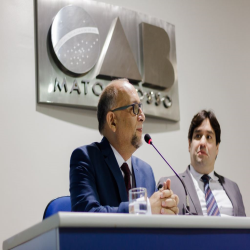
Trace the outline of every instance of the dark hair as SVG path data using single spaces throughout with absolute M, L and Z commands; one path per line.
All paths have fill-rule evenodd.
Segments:
M 194 116 L 192 120 L 190 125 L 188 134 L 188 138 L 190 141 L 191 143 L 192 139 L 193 133 L 195 129 L 196 128 L 201 125 L 201 124 L 205 119 L 209 119 L 211 126 L 215 132 L 216 138 L 216 145 L 218 145 L 221 141 L 221 137 L 220 139 L 221 133 L 220 125 L 214 113 L 211 111 L 202 110 Z
M 104 128 L 106 122 L 106 118 L 107 114 L 115 105 L 117 95 L 117 91 L 114 86 L 107 86 L 102 93 L 99 100 L 97 108 L 97 112 L 98 126 L 99 131 L 102 135 L 102 132 Z

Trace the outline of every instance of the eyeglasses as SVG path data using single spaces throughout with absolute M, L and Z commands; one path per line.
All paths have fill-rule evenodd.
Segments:
M 136 115 L 138 115 L 140 111 L 140 108 L 142 111 L 142 103 L 135 103 L 133 104 L 121 107 L 111 110 L 112 112 L 120 110 L 124 110 L 132 106 L 133 108 L 133 113 Z

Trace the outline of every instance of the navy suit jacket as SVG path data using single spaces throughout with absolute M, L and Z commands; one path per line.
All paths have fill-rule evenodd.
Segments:
M 246 216 L 243 201 L 238 185 L 234 182 L 220 175 L 219 176 L 215 171 L 215 175 L 219 178 L 219 182 L 220 182 L 233 205 L 233 216 Z M 179 175 L 182 179 L 186 186 L 189 198 L 190 212 L 195 213 L 199 215 L 203 215 L 202 209 L 200 203 L 192 178 L 190 174 L 189 167 L 188 167 L 185 172 Z M 184 189 L 179 179 L 175 175 L 170 177 L 163 177 L 158 181 L 158 186 L 164 184 L 162 183 L 168 179 L 171 179 L 171 189 L 174 193 L 178 195 L 180 201 L 178 205 L 179 209 L 179 214 L 183 214 L 183 210 L 184 204 L 186 207 L 186 197 Z
M 107 139 L 104 137 L 100 143 L 95 142 L 89 145 L 80 147 L 73 151 L 70 162 L 70 191 L 72 211 L 99 212 L 120 213 L 128 213 L 128 199 L 124 179 L 112 149 Z M 156 190 L 156 186 L 153 172 L 151 167 L 146 163 L 136 157 L 132 156 L 131 160 L 135 178 L 136 187 L 145 187 L 149 198 Z

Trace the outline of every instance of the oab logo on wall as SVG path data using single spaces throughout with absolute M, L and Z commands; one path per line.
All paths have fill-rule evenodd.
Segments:
M 37 16 L 37 48 L 38 78 L 38 102 L 87 108 L 96 108 L 99 96 L 109 81 L 118 78 L 127 78 L 135 85 L 144 107 L 144 111 L 146 115 L 178 121 L 179 115 L 178 85 L 176 67 L 175 30 L 174 26 L 161 20 L 123 8 L 93 1 L 74 1 L 74 5 L 69 5 L 70 1 L 49 1 L 36 0 Z

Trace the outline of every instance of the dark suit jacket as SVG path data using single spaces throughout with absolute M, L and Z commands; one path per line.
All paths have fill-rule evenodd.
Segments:
M 104 137 L 100 143 L 96 142 L 76 149 L 72 154 L 70 162 L 70 188 L 72 211 L 98 212 L 123 213 L 128 213 L 128 199 L 124 180 L 122 174 L 108 140 Z M 153 172 L 149 165 L 136 157 L 132 156 L 131 160 L 136 183 L 136 187 L 143 187 L 147 188 L 147 194 L 149 198 L 156 190 L 156 185 Z
M 234 182 L 224 177 L 219 175 L 215 171 L 215 174 L 219 179 L 220 182 L 233 205 L 233 212 L 234 216 L 246 216 L 243 202 L 241 194 L 237 184 Z M 198 196 L 188 167 L 186 171 L 179 175 L 182 179 L 186 186 L 189 197 L 190 212 L 195 213 L 199 215 L 203 215 L 202 210 Z M 175 175 L 170 177 L 163 177 L 158 181 L 158 186 L 163 184 L 168 178 L 171 179 L 171 188 L 173 192 L 179 196 L 180 201 L 178 205 L 179 209 L 179 214 L 183 214 L 183 208 L 186 203 L 186 197 L 184 189 L 179 179 Z

